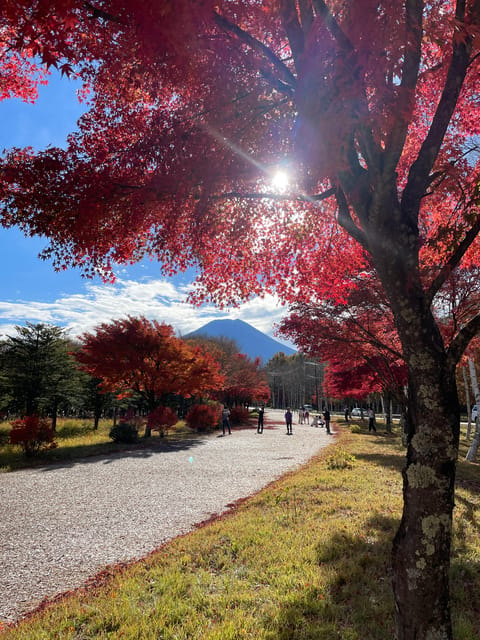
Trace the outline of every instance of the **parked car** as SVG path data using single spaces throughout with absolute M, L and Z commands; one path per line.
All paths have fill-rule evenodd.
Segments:
M 354 417 L 361 417 L 362 415 L 362 411 L 360 408 L 356 407 L 351 410 L 351 416 Z
M 303 405 L 304 410 L 310 412 L 312 412 L 312 408 L 313 408 L 311 404 L 307 404 Z
M 471 416 L 471 420 L 474 421 L 477 419 L 478 413 L 478 405 L 474 405 L 472 409 Z

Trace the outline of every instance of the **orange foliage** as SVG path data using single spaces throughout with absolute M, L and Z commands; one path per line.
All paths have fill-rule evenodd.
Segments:
M 150 321 L 143 317 L 137 318 L 130 317 L 100 325 L 94 334 L 86 333 L 81 337 L 82 347 L 75 355 L 82 368 L 94 377 L 102 380 L 101 386 L 104 391 L 111 391 L 121 395 L 130 395 L 134 390 L 144 398 L 150 410 L 154 409 L 164 396 L 172 393 L 186 397 L 198 395 L 207 395 L 222 386 L 223 378 L 219 373 L 219 366 L 212 357 L 197 347 L 192 347 L 182 340 L 176 337 L 171 326 L 155 321 Z

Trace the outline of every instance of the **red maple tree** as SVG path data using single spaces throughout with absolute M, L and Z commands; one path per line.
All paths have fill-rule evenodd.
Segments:
M 189 343 L 199 345 L 215 359 L 220 364 L 220 371 L 224 378 L 224 384 L 215 395 L 222 403 L 231 406 L 241 405 L 254 402 L 260 403 L 267 401 L 270 395 L 270 391 L 267 377 L 261 366 L 261 361 L 258 357 L 253 359 L 239 352 L 239 348 L 235 341 L 222 336 L 216 337 L 199 336 L 188 340 Z
M 291 306 L 289 315 L 280 323 L 280 332 L 295 343 L 308 356 L 327 363 L 323 386 L 324 392 L 331 397 L 339 398 L 344 397 L 363 398 L 372 393 L 381 393 L 394 396 L 399 405 L 406 405 L 404 388 L 407 383 L 407 371 L 403 356 L 401 344 L 396 331 L 391 311 L 380 286 L 370 276 L 366 281 L 357 283 L 358 288 L 353 289 L 346 297 L 345 302 L 336 304 L 329 302 L 317 304 L 300 301 Z
M 168 401 L 173 394 L 185 397 L 207 395 L 223 385 L 223 377 L 219 372 L 219 364 L 208 354 L 203 352 L 201 348 L 188 345 L 185 341 L 176 337 L 172 326 L 156 321 L 150 321 L 143 317 L 136 318 L 130 317 L 100 325 L 94 333 L 86 333 L 81 336 L 81 348 L 74 354 L 82 369 L 101 381 L 101 388 L 106 392 L 114 392 L 120 397 L 126 397 L 135 392 L 143 398 L 150 414 L 160 405 Z M 150 435 L 150 429 L 147 423 L 146 435 Z
M 43 257 L 52 256 L 57 269 L 79 264 L 87 274 L 112 268 L 112 262 L 136 260 L 146 253 L 160 259 L 167 273 L 196 264 L 201 272 L 196 298 L 229 303 L 269 290 L 286 300 L 317 298 L 343 302 L 361 272 L 374 270 L 391 308 L 408 372 L 408 447 L 404 486 L 404 513 L 394 545 L 393 562 L 397 638 L 452 637 L 448 578 L 459 427 L 459 408 L 454 368 L 480 325 L 478 309 L 473 310 L 446 345 L 433 309 L 440 290 L 459 267 L 468 268 L 479 263 L 478 119 L 480 6 L 478 0 L 379 0 L 216 0 L 135 3 L 131 0 L 84 0 L 22 2 L 6 0 L 1 8 L 3 96 L 22 93 L 31 76 L 26 66 L 32 54 L 70 74 L 70 65 L 93 89 L 90 111 L 82 117 L 65 150 L 11 150 L 1 164 L 2 223 L 49 237 L 52 244 Z M 292 176 L 288 188 L 275 190 L 270 181 L 279 167 Z M 8 89 L 9 68 L 19 88 Z

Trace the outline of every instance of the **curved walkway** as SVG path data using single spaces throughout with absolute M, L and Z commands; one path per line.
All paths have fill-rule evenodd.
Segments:
M 233 431 L 231 436 L 220 437 L 216 434 L 187 440 L 166 441 L 161 450 L 135 450 L 105 457 L 88 458 L 58 465 L 18 471 L 0 475 L 2 514 L 0 521 L 0 620 L 12 623 L 40 604 L 46 598 L 80 586 L 107 565 L 143 557 L 166 541 L 193 529 L 195 525 L 214 515 L 227 511 L 236 500 L 256 492 L 278 477 L 304 463 L 333 440 L 322 428 L 294 424 L 292 437 L 286 435 L 281 411 L 266 411 L 264 433 L 259 436 L 254 428 Z

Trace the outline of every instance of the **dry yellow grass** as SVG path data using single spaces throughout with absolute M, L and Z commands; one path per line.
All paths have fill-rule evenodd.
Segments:
M 241 504 L 233 512 L 167 544 L 151 556 L 126 568 L 114 567 L 87 589 L 71 594 L 1 635 L 7 640 L 118 638 L 145 640 L 236 640 L 244 637 L 259 640 L 390 640 L 393 636 L 393 608 L 390 561 L 391 544 L 400 516 L 402 503 L 400 470 L 405 456 L 398 435 L 351 433 L 345 429 L 335 443 L 302 469 L 287 476 Z M 473 640 L 480 629 L 480 584 L 479 501 L 480 489 L 479 466 L 460 463 L 452 561 L 452 602 L 456 640 Z

